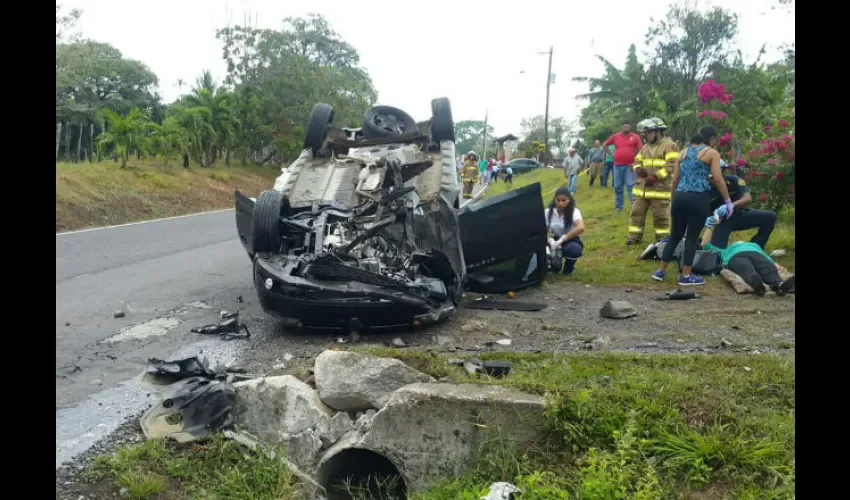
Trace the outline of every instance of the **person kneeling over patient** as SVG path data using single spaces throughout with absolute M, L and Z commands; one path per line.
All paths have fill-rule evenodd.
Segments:
M 718 222 L 717 216 L 710 216 L 706 222 L 706 228 L 701 241 L 703 251 L 709 251 L 719 253 L 724 267 L 737 274 L 752 288 L 757 296 L 764 297 L 767 286 L 779 296 L 783 296 L 795 288 L 795 279 L 793 275 L 786 280 L 782 280 L 779 273 L 787 270 L 774 261 L 764 251 L 759 244 L 751 242 L 737 242 L 729 244 L 726 248 L 719 248 L 711 243 L 713 228 Z
M 562 187 L 557 190 L 553 199 L 545 213 L 545 217 L 549 234 L 548 242 L 551 266 L 555 272 L 561 272 L 566 275 L 571 274 L 575 268 L 576 262 L 583 254 L 583 243 L 580 237 L 585 228 L 580 210 L 576 207 L 574 198 L 567 187 Z
M 731 217 L 726 217 L 724 202 L 717 188 L 712 185 L 710 210 L 713 214 L 716 210 L 720 210 L 721 222 L 713 228 L 712 245 L 722 249 L 727 247 L 732 232 L 753 229 L 758 229 L 757 233 L 750 241 L 757 244 L 764 250 L 777 221 L 777 214 L 772 210 L 753 209 L 749 207 L 753 201 L 750 189 L 742 178 L 732 174 L 725 162 L 721 160 L 721 168 L 728 192 L 733 203 L 734 212 Z

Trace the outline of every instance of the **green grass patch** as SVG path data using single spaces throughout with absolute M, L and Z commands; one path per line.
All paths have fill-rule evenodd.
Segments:
M 188 214 L 233 207 L 233 193 L 236 187 L 252 196 L 271 187 L 279 172 L 278 168 L 216 165 L 205 169 L 194 166 L 187 169 L 173 163 L 167 167 L 154 160 L 131 160 L 126 169 L 121 169 L 120 164 L 109 161 L 94 163 L 56 163 L 56 231 L 58 232 Z
M 605 285 L 647 285 L 651 274 L 657 269 L 658 261 L 637 261 L 638 257 L 647 245 L 625 246 L 629 221 L 629 204 L 626 198 L 626 210 L 618 213 L 614 207 L 614 193 L 611 187 L 601 188 L 598 183 L 592 187 L 588 186 L 589 180 L 586 174 L 579 177 L 576 198 L 576 203 L 582 213 L 586 228 L 582 238 L 585 245 L 583 258 L 579 261 L 575 271 L 569 278 L 553 277 L 556 281 L 566 279 L 582 283 Z M 563 171 L 555 169 L 540 169 L 515 177 L 512 186 L 500 181 L 490 186 L 484 197 L 490 197 L 540 181 L 544 206 L 548 206 L 554 196 L 554 191 L 564 183 Z M 795 251 L 795 213 L 792 208 L 779 214 L 779 221 L 768 242 L 767 251 L 786 249 L 788 254 L 775 260 L 794 273 Z M 734 232 L 730 241 L 749 240 L 757 231 Z M 646 225 L 645 242 L 653 241 L 652 216 L 648 215 Z M 708 279 L 708 286 L 719 289 L 724 286 L 719 277 Z
M 136 500 L 158 498 L 257 500 L 300 500 L 302 494 L 295 476 L 277 459 L 269 458 L 263 453 L 252 451 L 240 444 L 221 437 L 216 437 L 200 444 L 184 445 L 158 440 L 119 450 L 115 455 L 97 457 L 85 475 L 89 481 L 112 481 L 116 488 L 124 488 L 130 497 Z

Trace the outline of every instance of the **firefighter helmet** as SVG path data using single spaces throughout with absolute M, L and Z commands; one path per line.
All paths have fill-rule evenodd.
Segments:
M 641 121 L 637 124 L 637 128 L 640 133 L 656 131 L 664 131 L 668 128 L 665 122 L 659 118 L 653 117 Z

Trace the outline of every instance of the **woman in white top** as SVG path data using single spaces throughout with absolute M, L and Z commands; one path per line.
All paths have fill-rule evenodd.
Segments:
M 553 270 L 568 275 L 572 273 L 578 260 L 583 254 L 583 243 L 580 237 L 585 228 L 580 210 L 576 207 L 574 198 L 567 187 L 562 187 L 557 190 L 553 199 L 545 213 L 546 222 L 549 232 L 549 249 L 553 257 L 552 264 Z

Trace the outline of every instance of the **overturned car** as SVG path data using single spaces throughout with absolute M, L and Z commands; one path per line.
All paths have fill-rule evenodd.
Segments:
M 460 205 L 455 159 L 454 126 L 448 98 L 433 99 L 431 120 L 416 122 L 400 109 L 377 105 L 366 112 L 362 128 L 333 128 L 333 108 L 322 103 L 315 105 L 307 128 L 303 152 L 277 179 L 273 188 L 252 199 L 237 190 L 235 194 L 237 233 L 253 264 L 254 282 L 263 310 L 291 327 L 346 329 L 352 331 L 434 323 L 452 315 L 459 305 L 463 289 L 492 294 L 539 284 L 545 276 L 546 229 L 542 211 L 540 185 L 527 186 L 496 197 Z

